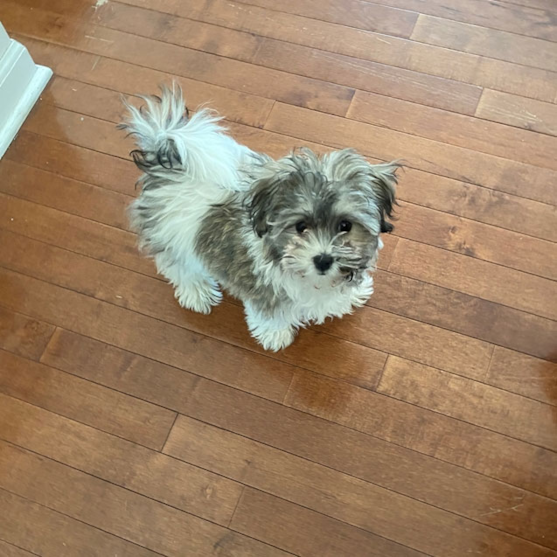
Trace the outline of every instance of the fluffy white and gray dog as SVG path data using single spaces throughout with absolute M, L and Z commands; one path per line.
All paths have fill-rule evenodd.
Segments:
M 321 323 L 328 317 L 341 316 L 364 304 L 373 291 L 372 275 L 381 245 L 380 233 L 393 230 L 389 221 L 395 200 L 397 162 L 372 165 L 353 150 L 342 150 L 318 156 L 306 148 L 277 160 L 238 144 L 219 123 L 220 117 L 204 109 L 190 117 L 185 107 L 181 90 L 174 86 L 162 90 L 162 96 L 142 97 L 146 104 L 139 110 L 128 104 L 129 119 L 122 127 L 135 137 L 138 149 L 132 152 L 135 163 L 144 173 L 140 179 L 141 193 L 130 207 L 132 225 L 139 234 L 140 247 L 155 259 L 157 270 L 171 282 L 180 306 L 198 312 L 207 313 L 222 300 L 221 288 L 243 301 L 249 331 L 265 349 L 277 351 L 291 344 L 299 328 L 311 323 Z

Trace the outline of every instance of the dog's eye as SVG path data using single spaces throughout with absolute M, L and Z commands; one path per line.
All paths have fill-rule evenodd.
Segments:
M 301 234 L 306 231 L 308 227 L 306 223 L 303 221 L 299 221 L 301 222 L 296 223 L 295 227 L 298 234 Z
M 346 220 L 342 220 L 339 224 L 339 228 L 338 226 L 340 232 L 350 232 L 351 228 L 352 228 L 352 224 L 351 222 Z

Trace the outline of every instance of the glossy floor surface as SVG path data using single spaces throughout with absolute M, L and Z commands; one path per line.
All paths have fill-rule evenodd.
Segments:
M 37 63 L 51 66 L 56 74 L 0 165 L 0 556 L 11 556 L 347 557 L 532 557 L 557 555 L 557 365 L 557 144 L 557 3 L 553 0 L 98 0 L 0 0 L 0 19 L 12 37 L 26 45 Z M 183 86 L 191 108 L 208 101 L 224 115 L 234 138 L 277 157 L 302 144 L 317 150 L 352 146 L 373 160 L 405 158 L 395 232 L 387 238 L 376 275 L 376 292 L 366 307 L 350 317 L 303 331 L 293 346 L 278 354 L 263 353 L 248 336 L 240 307 L 229 298 L 208 317 L 181 310 L 150 261 L 139 256 L 125 216 L 138 174 L 128 156 L 132 142 L 114 127 L 122 116 L 121 95 L 149 93 L 174 77 Z

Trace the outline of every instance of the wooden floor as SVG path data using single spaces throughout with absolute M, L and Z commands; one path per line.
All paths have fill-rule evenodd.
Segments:
M 0 165 L 0 556 L 13 556 L 348 557 L 520 557 L 557 556 L 557 199 L 557 1 L 542 0 L 118 0 L 0 0 L 0 19 L 11 35 L 26 45 L 37 62 L 54 68 L 55 76 Z M 253 148 L 276 156 L 302 144 L 318 150 L 351 146 L 375 160 L 405 158 L 396 228 L 381 256 L 374 297 L 356 315 L 302 332 L 295 344 L 280 354 L 266 354 L 249 339 L 239 304 L 229 298 L 209 317 L 180 310 L 168 285 L 156 275 L 152 263 L 139 256 L 124 214 L 138 174 L 127 156 L 132 145 L 114 126 L 122 118 L 121 94 L 151 93 L 174 77 L 183 85 L 191 108 L 208 101 L 226 116 L 233 136 Z

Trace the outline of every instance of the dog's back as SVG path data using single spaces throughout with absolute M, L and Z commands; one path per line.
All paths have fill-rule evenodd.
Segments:
M 250 150 L 234 141 L 219 123 L 221 118 L 205 108 L 190 117 L 185 106 L 181 90 L 175 86 L 171 89 L 163 87 L 161 96 L 142 97 L 146 104 L 139 109 L 126 102 L 130 117 L 120 128 L 126 130 L 135 138 L 137 147 L 132 153 L 135 163 L 144 173 L 139 182 L 141 193 L 131 205 L 129 210 L 132 227 L 138 232 L 141 246 L 148 254 L 155 255 L 163 251 L 192 251 L 194 238 L 202 218 L 212 205 L 223 202 L 231 193 L 241 188 L 238 170 L 243 158 L 249 155 Z

